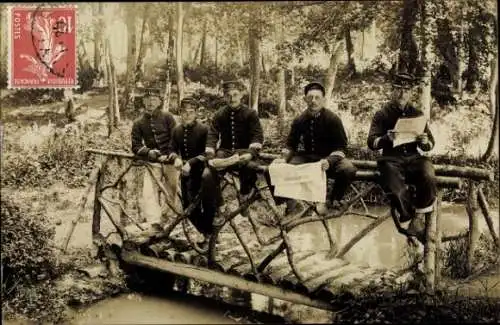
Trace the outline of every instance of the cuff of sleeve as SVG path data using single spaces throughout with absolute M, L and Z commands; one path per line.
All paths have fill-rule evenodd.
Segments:
M 343 151 L 337 150 L 335 151 L 334 151 L 328 156 L 336 156 L 340 157 L 345 158 L 345 153 Z
M 147 155 L 149 151 L 149 148 L 145 146 L 141 147 L 137 152 L 137 155 Z
M 376 150 L 377 149 L 379 148 L 379 144 L 382 138 L 383 137 L 378 137 L 374 140 L 373 145 L 373 146 Z
M 254 142 L 250 144 L 249 147 L 249 148 L 257 150 L 261 150 L 262 148 L 262 144 L 258 142 Z

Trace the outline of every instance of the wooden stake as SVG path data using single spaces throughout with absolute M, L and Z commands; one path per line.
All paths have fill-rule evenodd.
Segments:
M 109 157 L 105 157 L 102 162 L 97 175 L 97 179 L 95 183 L 95 188 L 93 210 L 92 229 L 92 233 L 93 237 L 100 233 L 101 212 L 101 204 L 99 200 L 99 196 L 101 195 L 102 189 L 104 182 L 104 174 L 107 169 L 107 163 L 110 158 Z
M 478 199 L 481 210 L 486 222 L 490 232 L 497 247 L 500 248 L 500 241 L 498 236 L 495 231 L 493 222 L 491 217 L 489 213 L 489 206 L 486 199 L 482 189 L 482 187 L 480 187 L 478 191 Z
M 425 238 L 426 238 L 424 246 L 424 263 L 425 285 L 426 290 L 429 294 L 433 294 L 435 290 L 436 252 L 436 213 L 435 209 L 434 211 L 425 214 Z
M 477 189 L 476 184 L 471 181 L 469 185 L 467 202 L 466 209 L 469 219 L 469 228 L 467 260 L 467 267 L 469 274 L 473 271 L 474 258 L 474 253 L 477 247 L 480 234 L 479 229 L 478 219 L 476 216 L 476 212 L 478 208 L 477 195 Z
M 442 193 L 439 189 L 436 197 L 435 212 L 434 210 L 435 215 L 436 229 L 436 242 L 435 271 L 435 285 L 438 286 L 441 279 L 442 259 L 442 251 L 443 253 L 442 246 L 443 248 L 442 241 L 441 216 L 441 203 Z
M 62 247 L 62 252 L 66 252 L 70 239 L 78 223 L 83 216 L 88 198 L 91 191 L 97 181 L 101 166 L 99 164 L 91 173 L 88 182 L 87 188 L 82 197 L 79 205 L 79 209 L 77 215 L 77 217 L 73 220 Z

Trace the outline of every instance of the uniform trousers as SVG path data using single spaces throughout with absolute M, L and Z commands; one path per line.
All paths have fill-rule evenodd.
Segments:
M 416 212 L 425 212 L 432 211 L 432 206 L 436 197 L 437 187 L 434 168 L 431 160 L 427 157 L 417 154 L 409 156 L 385 156 L 379 159 L 377 162 L 380 173 L 380 183 L 390 200 L 392 206 L 396 208 L 400 215 L 400 221 L 407 221 L 413 218 Z M 408 186 L 409 185 L 415 186 L 415 190 L 413 196 Z

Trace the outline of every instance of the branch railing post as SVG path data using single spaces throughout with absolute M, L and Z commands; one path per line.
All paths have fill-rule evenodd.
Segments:
M 425 288 L 428 294 L 433 294 L 435 291 L 436 270 L 436 266 L 437 232 L 437 214 L 438 212 L 435 204 L 435 209 L 431 212 L 425 214 L 425 233 L 424 256 L 424 264 L 425 284 Z
M 438 287 L 441 279 L 441 272 L 443 263 L 442 259 L 443 255 L 442 232 L 441 215 L 441 209 L 442 191 L 438 190 L 436 199 L 435 210 L 436 233 L 436 237 L 435 268 L 435 285 Z
M 470 180 L 468 190 L 468 195 L 467 199 L 466 210 L 468 215 L 469 223 L 468 241 L 467 256 L 467 270 L 469 274 L 473 271 L 474 261 L 474 253 L 477 247 L 480 235 L 479 230 L 478 218 L 476 216 L 476 212 L 478 208 L 477 195 L 477 186 L 474 181 Z
M 94 237 L 100 233 L 101 214 L 101 210 L 102 206 L 99 197 L 101 196 L 104 183 L 104 175 L 107 169 L 107 164 L 110 158 L 110 157 L 106 156 L 103 160 L 102 164 L 97 173 L 97 179 L 95 183 L 95 188 L 93 208 L 92 229 L 92 236 Z

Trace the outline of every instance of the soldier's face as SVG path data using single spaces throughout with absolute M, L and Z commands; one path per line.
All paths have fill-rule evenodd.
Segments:
M 393 94 L 393 98 L 396 100 L 401 104 L 406 104 L 410 99 L 411 98 L 412 92 L 410 88 L 406 88 L 400 87 L 399 88 L 395 87 L 394 90 Z
M 304 98 L 305 102 L 307 103 L 308 109 L 314 110 L 318 110 L 322 108 L 324 104 L 324 96 L 321 90 L 317 89 L 313 89 L 308 91 Z
M 189 125 L 193 123 L 195 121 L 196 117 L 196 111 L 194 107 L 192 105 L 188 104 L 183 108 L 181 115 L 182 123 L 185 125 Z
M 145 98 L 144 99 L 145 111 L 147 112 L 151 112 L 160 106 L 161 102 L 160 98 L 159 98 L 156 96 L 149 96 Z
M 237 89 L 229 89 L 231 90 L 227 90 L 225 94 L 226 100 L 228 103 L 230 107 L 235 108 L 237 107 L 241 104 L 242 92 L 241 92 Z

